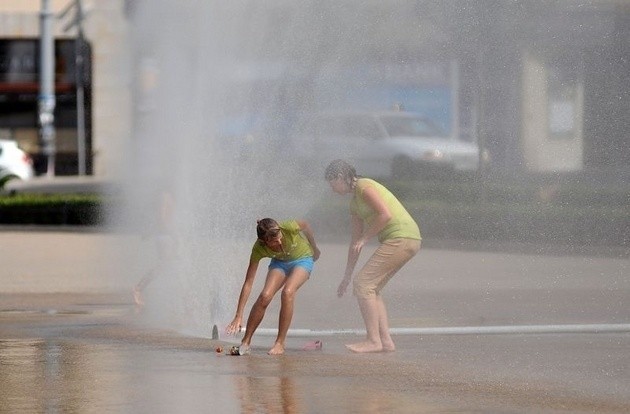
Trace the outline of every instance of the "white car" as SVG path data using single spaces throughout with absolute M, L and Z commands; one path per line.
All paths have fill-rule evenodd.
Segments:
M 0 139 L 0 181 L 11 177 L 26 180 L 32 178 L 34 175 L 33 162 L 29 154 L 19 148 L 16 142 L 11 140 Z
M 376 112 L 320 113 L 302 122 L 296 129 L 292 137 L 294 154 L 309 168 L 323 168 L 333 159 L 341 158 L 353 163 L 360 175 L 379 177 L 414 178 L 422 178 L 423 173 L 437 171 L 477 171 L 481 159 L 487 160 L 488 156 L 485 152 L 481 157 L 478 145 L 453 138 L 444 133 L 428 119 L 414 113 L 394 111 Z

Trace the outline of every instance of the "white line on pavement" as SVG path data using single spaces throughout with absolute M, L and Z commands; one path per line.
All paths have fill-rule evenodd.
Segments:
M 459 334 L 525 334 L 548 333 L 597 333 L 630 332 L 630 324 L 570 324 L 566 325 L 530 325 L 496 326 L 458 327 L 438 327 L 416 328 L 391 328 L 389 332 L 393 335 L 436 335 Z M 322 330 L 300 329 L 289 329 L 288 336 L 301 337 L 327 336 L 342 335 L 362 335 L 366 333 L 363 329 L 340 329 Z M 256 334 L 264 336 L 273 336 L 277 335 L 277 329 L 261 328 L 256 330 Z

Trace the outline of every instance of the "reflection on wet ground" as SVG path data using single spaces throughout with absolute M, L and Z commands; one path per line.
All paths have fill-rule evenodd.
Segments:
M 3 373 L 0 385 L 3 391 L 0 397 L 0 406 L 3 412 L 195 412 L 201 412 L 204 405 L 215 407 L 221 412 L 231 412 L 231 407 L 222 405 L 234 400 L 221 398 L 215 391 L 229 389 L 229 379 L 211 371 L 195 372 L 192 366 L 197 365 L 189 355 L 183 355 L 184 358 L 172 358 L 168 351 L 157 351 L 127 344 L 69 340 L 65 341 L 34 339 L 0 341 L 0 359 L 3 365 Z M 196 398 L 188 398 L 186 393 L 191 393 Z
M 199 341 L 165 335 L 139 335 L 120 326 L 111 330 L 111 339 L 106 332 L 76 332 L 67 338 L 25 338 L 0 340 L 0 361 L 2 368 L 0 379 L 0 412 L 34 412 L 154 412 L 187 413 L 197 412 L 246 413 L 358 412 L 367 413 L 396 412 L 416 412 L 418 399 L 413 397 L 414 404 L 406 406 L 399 396 L 382 388 L 374 393 L 367 392 L 371 382 L 374 387 L 378 383 L 368 376 L 348 377 L 345 364 L 339 364 L 339 356 L 324 362 L 321 355 L 288 355 L 278 358 L 254 355 L 246 357 L 234 357 L 214 353 L 209 340 L 201 350 Z M 322 376 L 322 368 L 327 366 L 330 372 Z
M 123 304 L 100 305 L 65 311 L 46 309 L 15 310 L 0 312 L 0 412 L 14 413 L 101 412 L 133 413 L 142 412 L 192 413 L 197 412 L 238 413 L 310 413 L 333 412 L 362 413 L 520 412 L 628 412 L 630 405 L 623 384 L 628 373 L 608 366 L 606 375 L 618 376 L 607 394 L 597 389 L 591 394 L 564 387 L 549 374 L 543 381 L 531 372 L 558 358 L 553 353 L 558 344 L 575 343 L 581 353 L 591 343 L 594 350 L 602 349 L 618 358 L 619 367 L 627 360 L 624 349 L 630 340 L 629 334 L 572 337 L 550 335 L 538 337 L 499 335 L 482 337 L 470 336 L 399 337 L 399 352 L 368 355 L 350 354 L 342 347 L 347 337 L 326 337 L 323 350 L 302 351 L 304 338 L 289 338 L 287 355 L 279 357 L 266 356 L 267 338 L 259 338 L 252 355 L 237 357 L 215 352 L 215 346 L 228 344 L 222 341 L 186 337 L 170 332 L 154 331 L 143 328 L 130 306 Z M 550 356 L 537 356 L 540 350 Z M 577 382 L 583 373 L 576 371 Z
M 424 402 L 421 394 L 410 394 L 408 388 L 397 389 L 389 374 L 380 378 L 374 377 L 379 370 L 355 368 L 358 377 L 348 376 L 346 364 L 340 364 L 338 368 L 330 367 L 328 362 L 324 363 L 331 370 L 322 376 L 322 369 L 308 369 L 322 361 L 309 355 L 306 360 L 293 356 L 274 358 L 255 356 L 239 358 L 225 356 L 217 357 L 208 352 L 164 349 L 123 343 L 102 343 L 91 341 L 45 341 L 41 339 L 0 341 L 0 352 L 3 370 L 0 386 L 3 390 L 0 405 L 3 412 L 148 412 L 191 413 L 195 412 L 248 413 L 354 412 L 359 413 L 406 412 L 440 412 L 439 405 Z

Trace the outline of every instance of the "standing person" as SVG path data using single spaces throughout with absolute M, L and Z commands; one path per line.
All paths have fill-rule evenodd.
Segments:
M 226 334 L 235 334 L 241 330 L 244 309 L 252 288 L 260 260 L 267 257 L 271 258 L 265 283 L 263 289 L 251 310 L 247 321 L 246 330 L 239 349 L 240 355 L 248 353 L 252 337 L 263 318 L 267 307 L 277 292 L 282 288 L 278 333 L 275 343 L 267 353 L 271 355 L 284 354 L 286 336 L 293 316 L 294 302 L 297 291 L 309 278 L 313 268 L 313 263 L 320 257 L 320 252 L 316 244 L 312 229 L 306 221 L 300 220 L 290 220 L 279 223 L 269 217 L 258 221 L 257 228 L 257 239 L 253 246 L 243 285 L 239 297 L 236 314 L 233 320 L 226 328 Z
M 386 308 L 380 291 L 400 268 L 412 258 L 420 249 L 421 237 L 418 225 L 400 202 L 386 187 L 371 179 L 358 176 L 354 167 L 344 160 L 335 160 L 330 163 L 325 172 L 325 177 L 334 192 L 340 194 L 352 194 L 350 205 L 352 228 L 352 235 L 348 253 L 345 275 L 338 288 L 338 297 L 343 296 L 351 279 L 362 248 L 373 237 L 378 235 L 380 245 L 360 271 L 356 275 L 353 282 L 353 291 L 358 301 L 358 305 L 366 327 L 367 335 L 366 340 L 362 342 L 346 345 L 351 351 L 361 353 L 370 352 L 395 351 L 395 345 L 390 335 Z

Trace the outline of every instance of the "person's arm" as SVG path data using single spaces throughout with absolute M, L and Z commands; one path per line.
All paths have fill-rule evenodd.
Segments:
M 350 245 L 348 251 L 347 264 L 344 276 L 338 288 L 338 296 L 341 297 L 345 292 L 351 280 L 353 272 L 359 257 L 361 249 L 356 249 L 355 244 L 360 238 L 363 232 L 363 222 L 361 218 L 355 214 L 351 214 L 351 225 L 352 233 Z
M 308 241 L 311 246 L 313 250 L 313 260 L 317 261 L 320 255 L 320 251 L 316 243 L 312 229 L 308 222 L 303 220 L 296 220 L 301 232 L 302 232 Z
M 238 333 L 241 329 L 244 310 L 246 304 L 252 289 L 258 266 L 258 262 L 250 259 L 245 278 L 239 297 L 236 314 L 233 320 L 226 328 L 226 333 L 229 335 Z
M 362 191 L 362 196 L 365 202 L 376 212 L 376 216 L 369 227 L 364 231 L 363 221 L 355 214 L 352 215 L 352 238 L 348 253 L 348 259 L 344 278 L 340 284 L 338 290 L 338 296 L 341 297 L 345 292 L 350 281 L 361 251 L 367 241 L 378 234 L 385 226 L 392 216 L 390 211 L 385 202 L 376 190 L 371 187 L 367 187 Z

